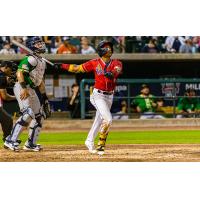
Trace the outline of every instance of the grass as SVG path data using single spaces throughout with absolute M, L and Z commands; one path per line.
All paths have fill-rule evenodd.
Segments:
M 111 131 L 109 135 L 107 140 L 107 144 L 200 144 L 200 130 L 189 130 L 185 131 L 183 130 L 173 131 L 169 130 L 171 131 L 165 130 L 167 131 L 135 131 L 117 132 L 113 132 Z M 56 145 L 75 144 L 84 144 L 84 142 L 87 136 L 87 132 L 67 132 L 59 133 L 53 132 L 55 133 L 45 133 L 41 134 L 39 139 L 39 143 L 47 145 L 56 144 Z M 23 140 L 21 141 L 25 141 L 27 137 L 27 133 L 23 133 L 19 138 Z M 0 144 L 2 144 L 2 141 L 0 141 Z

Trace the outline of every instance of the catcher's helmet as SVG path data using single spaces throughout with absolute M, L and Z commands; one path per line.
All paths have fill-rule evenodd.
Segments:
M 40 37 L 36 36 L 32 37 L 28 39 L 27 38 L 26 45 L 27 47 L 33 51 L 37 53 L 45 53 L 46 49 L 45 43 L 42 41 Z M 35 44 L 40 43 L 38 42 L 42 43 L 42 44 L 41 48 L 39 48 L 35 47 Z
M 101 57 L 107 53 L 108 49 L 104 47 L 106 46 L 104 45 L 109 45 L 111 48 L 113 54 L 113 44 L 111 42 L 104 40 L 100 42 L 97 47 L 97 52 L 100 57 Z

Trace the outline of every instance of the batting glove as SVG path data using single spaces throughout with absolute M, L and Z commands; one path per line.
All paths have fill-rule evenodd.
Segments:
M 113 79 L 114 77 L 113 73 L 111 72 L 105 72 L 104 75 L 106 77 L 109 79 Z

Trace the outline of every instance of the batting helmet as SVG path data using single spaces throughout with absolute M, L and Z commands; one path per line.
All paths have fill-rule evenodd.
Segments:
M 45 43 L 42 41 L 40 37 L 36 36 L 32 37 L 28 39 L 27 38 L 26 45 L 27 47 L 33 51 L 37 53 L 45 53 L 46 49 Z M 34 47 L 36 46 L 34 45 L 38 43 L 42 43 L 42 44 L 41 48 Z
M 108 49 L 104 47 L 106 46 L 104 45 L 109 45 L 111 48 L 113 54 L 113 44 L 111 42 L 104 40 L 100 42 L 97 47 L 97 52 L 100 57 L 101 57 L 107 53 L 108 51 Z

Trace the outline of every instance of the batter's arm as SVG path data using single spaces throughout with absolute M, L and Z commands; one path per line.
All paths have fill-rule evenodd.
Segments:
M 61 64 L 61 69 L 66 70 L 73 73 L 82 73 L 86 72 L 83 67 L 83 64 L 78 65 L 72 64 Z
M 86 62 L 79 65 L 73 64 L 64 64 L 66 63 L 61 64 L 57 63 L 59 64 L 55 64 L 56 68 L 56 69 L 60 69 L 74 73 L 88 73 L 94 71 L 96 67 L 97 61 L 95 60 L 90 60 Z

